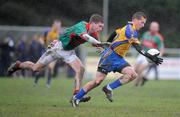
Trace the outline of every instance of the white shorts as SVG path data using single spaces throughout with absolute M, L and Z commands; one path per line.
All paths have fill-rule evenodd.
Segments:
M 148 65 L 149 63 L 146 58 L 146 57 L 140 54 L 139 54 L 136 61 L 136 64 L 141 64 Z
M 74 50 L 67 51 L 63 49 L 61 41 L 58 41 L 56 40 L 51 43 L 51 48 L 47 49 L 45 53 L 42 55 L 38 61 L 40 63 L 44 65 L 47 65 L 53 61 L 58 60 L 56 59 L 61 59 L 67 63 L 70 63 L 79 58 L 77 57 Z

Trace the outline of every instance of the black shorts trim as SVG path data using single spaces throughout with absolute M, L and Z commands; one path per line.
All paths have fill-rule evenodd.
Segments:
M 108 73 L 108 71 L 103 68 L 99 67 L 98 67 L 97 71 L 107 75 Z
M 132 66 L 128 63 L 123 65 L 122 64 L 121 68 L 120 68 L 117 70 L 113 72 L 117 72 L 121 73 L 124 68 L 128 66 Z
M 122 64 L 121 68 L 118 69 L 112 72 L 117 72 L 121 73 L 121 72 L 125 67 L 130 66 L 132 66 L 128 63 L 123 65 Z M 98 67 L 97 71 L 107 75 L 109 72 L 105 69 L 101 67 Z

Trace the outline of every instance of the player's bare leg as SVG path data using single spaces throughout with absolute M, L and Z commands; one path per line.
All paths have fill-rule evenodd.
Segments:
M 103 87 L 103 90 L 108 100 L 112 102 L 113 101 L 112 96 L 112 90 L 122 85 L 126 84 L 131 81 L 137 77 L 137 75 L 133 68 L 129 66 L 128 66 L 124 68 L 123 68 L 121 72 L 123 75 L 124 73 L 124 75 L 115 81 Z M 100 85 L 101 82 L 106 78 L 106 74 L 105 74 L 101 72 L 97 72 L 96 77 L 95 79 L 87 83 L 73 98 L 71 102 L 73 107 L 77 107 L 79 104 L 80 99 L 91 90 L 99 85 Z
M 113 102 L 112 95 L 113 97 L 113 93 L 112 90 L 117 88 L 121 86 L 122 85 L 126 84 L 133 80 L 137 77 L 137 75 L 135 71 L 132 67 L 128 66 L 129 67 L 126 67 L 120 72 L 124 75 L 122 76 L 115 81 L 103 87 L 103 89 L 102 89 L 105 94 L 107 99 L 111 102 Z
M 81 61 L 78 59 L 75 60 L 70 63 L 69 64 L 75 72 L 75 83 L 74 81 L 75 84 L 73 94 L 76 94 L 79 90 L 82 84 L 82 81 L 84 73 L 85 70 L 83 65 Z
M 142 83 L 143 79 L 143 72 L 148 66 L 149 65 L 141 64 L 137 64 L 139 65 L 135 65 L 135 71 L 136 71 L 138 75 L 136 79 L 135 80 L 135 84 L 133 85 L 138 86 Z
M 35 78 L 34 83 L 35 88 L 38 84 L 38 82 L 40 78 L 40 74 L 38 73 L 46 66 L 38 62 L 36 64 L 32 65 L 33 66 L 29 69 L 32 70 L 34 71 Z M 26 65 L 27 64 L 24 64 L 24 68 Z M 23 68 L 23 65 L 22 66 Z
M 79 92 L 80 89 L 82 85 L 82 81 L 84 74 L 84 72 L 85 70 L 83 65 L 79 58 L 76 59 L 70 63 L 69 64 L 75 72 L 75 80 L 74 84 L 75 84 L 73 92 L 73 96 L 74 95 L 78 92 Z M 85 102 L 89 101 L 91 97 L 87 96 L 84 96 L 81 100 L 81 102 Z
M 35 72 L 39 72 L 43 67 L 44 69 L 44 65 L 38 62 L 34 64 L 33 62 L 29 61 L 22 62 L 18 61 L 17 61 L 9 67 L 7 73 L 8 71 L 8 75 L 10 75 L 14 73 L 14 72 L 18 70 L 25 69 L 31 70 Z
M 21 62 L 19 61 L 17 61 L 11 65 L 10 66 L 7 71 L 7 75 L 12 75 L 15 71 L 20 70 L 19 66 Z
M 99 72 L 96 73 L 96 78 L 94 80 L 90 81 L 86 84 L 85 85 L 78 93 L 79 94 L 77 94 L 72 98 L 71 103 L 73 107 L 77 107 L 79 105 L 79 101 L 80 102 L 84 95 L 94 88 L 100 85 L 101 82 L 105 79 L 107 75 L 103 73 Z
M 51 62 L 48 66 L 51 71 L 51 74 L 54 74 L 54 68 L 56 64 L 56 61 L 52 61 L 54 62 Z
M 55 61 L 51 62 L 48 66 L 48 75 L 46 85 L 47 88 L 51 88 L 50 87 L 52 76 L 54 73 L 54 69 L 56 62 L 57 61 Z
M 96 76 L 96 78 L 86 84 L 83 88 L 86 92 L 88 92 L 94 88 L 101 84 L 101 82 L 105 79 L 107 75 L 97 71 Z

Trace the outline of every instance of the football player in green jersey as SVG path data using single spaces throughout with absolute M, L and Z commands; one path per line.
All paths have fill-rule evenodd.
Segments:
M 46 66 L 53 61 L 57 60 L 58 59 L 63 59 L 66 63 L 70 65 L 75 72 L 76 73 L 75 78 L 75 84 L 73 94 L 76 94 L 79 90 L 81 88 L 82 80 L 84 73 L 84 67 L 80 59 L 76 56 L 75 51 L 74 49 L 80 45 L 86 42 L 88 42 L 92 44 L 93 46 L 98 47 L 103 47 L 101 46 L 105 45 L 98 40 L 98 35 L 103 29 L 104 25 L 103 18 L 101 15 L 97 14 L 93 14 L 90 18 L 89 22 L 82 21 L 74 25 L 69 28 L 67 28 L 64 34 L 60 35 L 59 40 L 55 40 L 51 43 L 51 47 L 44 53 L 36 63 L 29 61 L 22 62 L 18 61 L 10 66 L 8 70 L 8 74 L 10 75 L 16 71 L 19 70 L 24 69 L 28 69 L 33 71 L 37 73 L 43 69 Z M 87 98 L 90 99 L 90 97 Z

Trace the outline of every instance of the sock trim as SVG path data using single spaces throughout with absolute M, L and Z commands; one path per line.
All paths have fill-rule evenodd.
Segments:
M 112 89 L 109 85 L 109 84 L 105 87 L 109 90 L 112 91 Z

